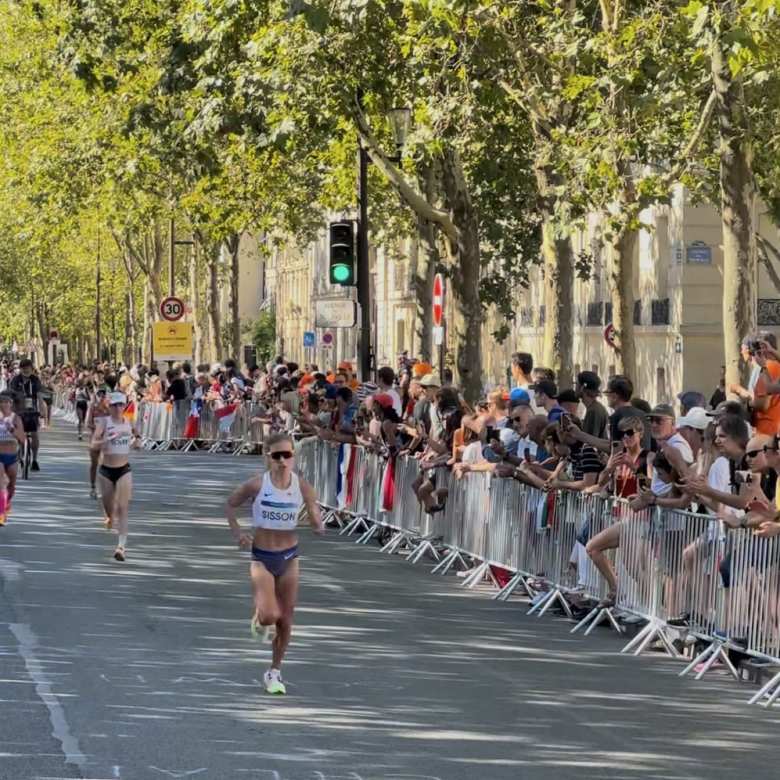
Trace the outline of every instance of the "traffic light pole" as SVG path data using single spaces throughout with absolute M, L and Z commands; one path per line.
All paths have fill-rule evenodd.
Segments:
M 371 360 L 371 311 L 369 265 L 368 224 L 368 195 L 367 186 L 369 157 L 367 151 L 361 143 L 359 154 L 359 210 L 358 243 L 357 298 L 361 314 L 359 344 L 359 365 L 361 382 L 370 380 Z

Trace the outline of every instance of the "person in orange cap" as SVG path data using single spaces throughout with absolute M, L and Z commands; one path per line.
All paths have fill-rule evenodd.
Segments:
M 420 378 L 429 374 L 432 373 L 433 369 L 431 365 L 427 363 L 421 362 L 413 365 L 412 371 L 415 378 Z

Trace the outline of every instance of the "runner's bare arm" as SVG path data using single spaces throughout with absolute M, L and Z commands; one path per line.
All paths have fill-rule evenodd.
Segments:
M 225 514 L 233 537 L 240 547 L 251 547 L 252 539 L 251 535 L 246 534 L 242 534 L 240 525 L 237 518 L 238 510 L 242 505 L 255 498 L 261 489 L 262 483 L 262 476 L 257 476 L 245 482 L 233 491 L 227 500 L 225 507 Z
M 99 451 L 104 444 L 105 424 L 104 420 L 100 419 L 96 423 L 95 430 L 90 444 L 90 448 L 95 451 Z
M 310 524 L 315 531 L 320 534 L 324 534 L 325 530 L 315 492 L 311 485 L 301 478 L 299 482 Z

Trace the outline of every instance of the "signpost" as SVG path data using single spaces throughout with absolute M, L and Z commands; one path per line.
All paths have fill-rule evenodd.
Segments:
M 444 280 L 441 272 L 434 275 L 432 298 L 433 320 L 433 332 L 434 344 L 439 347 L 439 363 L 440 381 L 444 383 L 444 370 L 445 354 L 443 317 L 444 307 Z
M 173 322 L 155 322 L 153 326 L 153 351 L 155 360 L 162 361 L 168 361 L 191 360 L 193 356 L 193 327 L 191 323 Z
M 185 306 L 182 300 L 173 296 L 168 296 L 161 301 L 160 306 L 160 313 L 164 320 L 171 322 L 179 321 L 185 315 Z
M 357 323 L 357 305 L 354 301 L 346 299 L 321 299 L 316 301 L 315 308 L 315 327 L 322 328 L 334 328 L 338 327 L 347 328 L 353 328 Z
M 615 347 L 615 339 L 616 331 L 614 326 L 611 322 L 605 328 L 603 334 L 605 342 L 607 345 L 614 349 Z
M 303 333 L 303 348 L 314 348 L 316 343 L 316 336 L 315 332 L 307 331 Z
M 333 348 L 334 337 L 332 332 L 327 331 L 321 335 L 321 344 L 322 348 L 329 349 Z

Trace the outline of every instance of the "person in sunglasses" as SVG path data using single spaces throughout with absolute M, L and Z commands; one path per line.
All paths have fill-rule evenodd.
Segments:
M 270 436 L 263 445 L 268 456 L 268 470 L 245 482 L 232 493 L 226 504 L 226 516 L 233 537 L 241 549 L 251 549 L 250 576 L 253 588 L 255 609 L 250 624 L 252 636 L 258 636 L 262 627 L 264 640 L 272 642 L 272 662 L 263 679 L 265 689 L 269 694 L 284 695 L 287 691 L 281 675 L 281 665 L 290 640 L 299 579 L 298 542 L 297 528 L 299 515 L 305 507 L 309 522 L 316 533 L 323 534 L 325 529 L 313 487 L 294 472 L 294 447 L 292 438 L 287 433 L 277 433 Z M 253 535 L 242 533 L 237 517 L 239 508 L 251 500 Z

